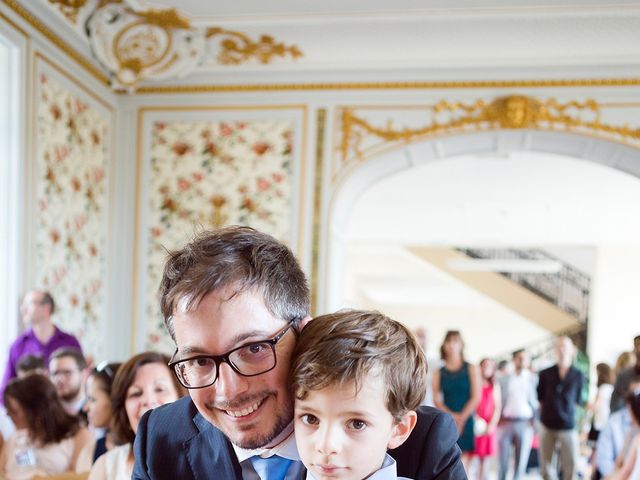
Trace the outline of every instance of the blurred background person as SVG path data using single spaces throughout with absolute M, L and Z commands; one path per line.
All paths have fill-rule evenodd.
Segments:
M 596 373 L 597 377 L 596 386 L 597 390 L 594 400 L 588 405 L 587 409 L 592 415 L 591 427 L 588 436 L 588 440 L 592 442 L 596 442 L 599 434 L 606 424 L 610 415 L 610 404 L 614 386 L 614 373 L 612 368 L 606 363 L 598 363 L 596 366 Z
M 538 386 L 538 400 L 540 404 L 540 443 L 539 447 L 541 472 L 544 480 L 556 479 L 556 466 L 554 460 L 554 456 L 557 446 L 559 450 L 560 464 L 563 480 L 572 480 L 577 478 L 576 465 L 578 457 L 578 436 L 575 419 L 576 413 L 576 406 L 582 405 L 582 390 L 584 383 L 584 376 L 577 368 L 572 365 L 576 351 L 574 344 L 568 336 L 557 337 L 555 344 L 556 364 L 540 372 Z
M 67 346 L 76 348 L 82 352 L 80 344 L 76 337 L 59 329 L 53 322 L 52 317 L 55 311 L 55 301 L 49 292 L 34 290 L 27 293 L 22 300 L 20 311 L 24 325 L 29 328 L 11 344 L 0 391 L 2 392 L 9 381 L 17 376 L 16 365 L 20 358 L 28 354 L 34 354 L 42 357 L 45 367 L 49 364 L 50 356 L 54 351 L 61 347 Z
M 441 357 L 443 361 L 443 366 L 433 372 L 433 389 L 435 406 L 440 409 L 452 415 L 460 433 L 458 444 L 462 452 L 463 462 L 468 473 L 470 458 L 475 449 L 473 416 L 479 400 L 480 381 L 478 372 L 475 366 L 465 361 L 464 356 L 464 344 L 460 332 L 456 331 L 448 331 L 441 346 Z
M 496 365 L 492 359 L 485 358 L 479 363 L 482 382 L 480 398 L 476 411 L 476 417 L 474 421 L 478 423 L 474 427 L 475 435 L 475 449 L 474 454 L 479 460 L 478 479 L 482 480 L 487 477 L 489 469 L 488 462 L 497 454 L 496 433 L 496 429 L 500 418 L 501 408 L 501 392 L 500 385 L 495 381 Z
M 640 433 L 636 433 L 633 437 L 626 453 L 620 456 L 617 462 L 618 466 L 614 472 L 605 478 L 608 480 L 636 480 L 640 479 Z M 631 413 L 631 418 L 636 430 L 640 428 L 640 393 L 631 393 L 627 399 L 628 407 Z
M 8 412 L 17 430 L 7 439 L 0 456 L 0 471 L 6 480 L 20 480 L 30 478 L 36 475 L 52 475 L 75 470 L 76 462 L 81 449 L 88 442 L 93 441 L 90 432 L 80 425 L 78 417 L 71 415 L 65 411 L 57 395 L 55 387 L 48 378 L 34 373 L 21 379 L 11 380 L 4 391 L 4 401 Z
M 595 450 L 595 462 L 594 479 L 598 480 L 613 473 L 616 466 L 616 460 L 625 456 L 630 445 L 632 438 L 640 431 L 633 422 L 630 408 L 624 408 L 612 413 L 611 413 L 604 427 L 599 434 Z M 636 375 L 631 380 L 629 387 L 627 398 L 631 398 L 631 394 L 640 392 L 640 375 Z
M 134 461 L 133 443 L 140 418 L 149 410 L 161 405 L 175 401 L 186 393 L 168 366 L 169 358 L 162 354 L 154 352 L 144 352 L 132 357 L 119 368 L 114 378 L 111 394 L 113 414 L 110 431 L 117 446 L 98 458 L 91 469 L 89 480 L 131 480 Z
M 512 372 L 503 376 L 499 379 L 502 397 L 502 412 L 498 427 L 499 470 L 498 475 L 499 480 L 506 480 L 511 457 L 513 451 L 514 468 L 513 479 L 518 480 L 524 476 L 531 451 L 534 434 L 534 419 L 538 407 L 537 392 L 538 377 L 530 370 L 530 356 L 526 350 L 520 349 L 512 352 Z
M 426 358 L 428 367 L 427 374 L 427 385 L 425 395 L 421 405 L 434 406 L 435 404 L 433 398 L 433 372 L 441 367 L 441 363 L 439 358 L 428 350 L 428 333 L 426 328 L 422 327 L 418 327 L 414 332 L 419 343 L 422 348 Z
M 51 356 L 49 363 L 49 375 L 55 386 L 59 397 L 66 411 L 73 415 L 80 415 L 83 420 L 87 420 L 83 412 L 83 407 L 86 400 L 84 385 L 88 373 L 86 360 L 81 351 L 72 347 L 63 347 L 54 351 Z
M 633 352 L 635 357 L 635 361 L 634 365 L 627 368 L 618 373 L 614 387 L 614 390 L 612 394 L 610 408 L 611 412 L 614 412 L 624 407 L 625 403 L 624 399 L 627 391 L 630 380 L 635 375 L 640 374 L 640 335 L 633 339 L 634 348 Z
M 108 430 L 113 417 L 113 411 L 111 403 L 111 395 L 112 385 L 117 371 L 121 364 L 115 363 L 102 362 L 89 372 L 86 382 L 86 394 L 87 400 L 84 406 L 89 428 L 94 434 L 95 442 L 89 443 L 82 450 L 76 466 L 76 472 L 88 472 L 99 457 L 115 446 L 112 436 Z

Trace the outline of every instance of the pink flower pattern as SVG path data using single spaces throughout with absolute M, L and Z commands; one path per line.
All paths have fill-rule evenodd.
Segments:
M 35 234 L 37 285 L 50 290 L 56 301 L 56 321 L 65 329 L 77 335 L 86 351 L 95 358 L 102 358 L 105 346 L 100 336 L 102 328 L 107 323 L 104 297 L 105 267 L 107 184 L 106 173 L 108 153 L 104 140 L 108 135 L 109 121 L 82 99 L 76 97 L 48 74 L 42 73 L 39 77 L 37 104 L 37 135 L 36 182 L 37 202 Z
M 290 239 L 292 184 L 291 178 L 293 122 L 285 120 L 254 120 L 241 122 L 155 122 L 151 129 L 150 178 L 143 181 L 151 187 L 142 217 L 150 219 L 145 227 L 148 233 L 145 300 L 146 348 L 170 351 L 173 347 L 162 322 L 157 299 L 157 290 L 165 260 L 166 250 L 180 248 L 198 229 L 230 224 L 248 225 L 271 234 L 284 242 Z

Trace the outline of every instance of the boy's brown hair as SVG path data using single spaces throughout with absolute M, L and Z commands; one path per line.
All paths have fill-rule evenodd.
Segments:
M 379 377 L 386 389 L 385 402 L 387 408 L 396 420 L 400 421 L 403 415 L 419 406 L 425 395 L 427 383 L 427 364 L 424 353 L 410 330 L 398 322 L 376 311 L 343 310 L 335 313 L 316 317 L 304 327 L 296 345 L 290 377 L 293 392 L 296 398 L 304 399 L 309 392 L 335 385 L 347 385 L 354 381 L 357 392 L 368 374 Z

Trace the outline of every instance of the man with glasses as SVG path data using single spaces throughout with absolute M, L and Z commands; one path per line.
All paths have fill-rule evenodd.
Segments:
M 189 389 L 190 397 L 148 412 L 141 420 L 136 433 L 134 479 L 193 479 L 198 478 L 250 480 L 290 480 L 304 478 L 304 468 L 299 459 L 293 436 L 293 400 L 288 380 L 292 352 L 299 332 L 309 320 L 309 291 L 305 277 L 291 251 L 271 237 L 246 227 L 230 227 L 211 232 L 203 233 L 181 250 L 171 254 L 166 264 L 160 288 L 161 308 L 167 328 L 177 347 L 170 364 L 181 383 Z M 420 415 L 416 432 L 405 445 L 390 453 L 396 457 L 399 474 L 418 479 L 435 478 L 465 478 L 456 443 L 457 431 L 451 417 L 428 407 Z
M 79 415 L 83 417 L 83 409 L 86 399 L 84 385 L 88 372 L 86 359 L 80 350 L 69 347 L 62 347 L 53 352 L 49 364 L 49 375 L 55 387 L 62 404 L 66 411 L 72 415 Z

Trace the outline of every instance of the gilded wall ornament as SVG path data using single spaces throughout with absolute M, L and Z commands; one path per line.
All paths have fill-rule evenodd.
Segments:
M 427 137 L 465 131 L 476 131 L 498 129 L 540 129 L 595 133 L 606 138 L 639 141 L 640 137 L 640 128 L 632 128 L 627 125 L 617 126 L 601 122 L 601 107 L 595 100 L 575 101 L 561 103 L 552 98 L 543 100 L 521 95 L 512 95 L 497 98 L 488 103 L 482 99 L 469 104 L 458 102 L 442 101 L 424 108 L 432 121 L 418 128 L 396 128 L 390 122 L 384 127 L 378 126 L 356 113 L 354 109 L 344 108 L 341 113 L 342 138 L 338 147 L 344 164 L 352 158 L 361 158 L 364 154 L 363 144 L 367 138 L 372 137 L 384 143 L 398 142 L 407 144 Z
M 213 54 L 210 50 L 217 50 L 217 62 L 224 65 L 235 65 L 254 59 L 263 64 L 270 63 L 275 57 L 297 59 L 303 54 L 298 47 L 286 45 L 267 35 L 262 35 L 256 42 L 243 33 L 219 28 L 195 28 L 176 9 L 134 11 L 119 0 L 101 0 L 99 8 L 92 14 L 87 23 L 90 44 L 95 55 L 112 74 L 112 85 L 116 90 L 134 91 L 141 81 L 158 80 L 186 76 Z M 222 39 L 216 48 L 210 40 L 214 37 Z
M 79 11 L 84 7 L 88 0 L 48 0 L 50 4 L 56 6 L 61 13 L 72 23 L 76 23 Z
M 304 55 L 301 50 L 295 45 L 287 46 L 284 43 L 278 42 L 271 36 L 267 35 L 261 35 L 258 41 L 254 41 L 248 36 L 240 32 L 227 30 L 215 27 L 208 29 L 206 35 L 208 38 L 217 37 L 222 37 L 219 46 L 220 50 L 217 57 L 219 63 L 226 65 L 234 65 L 244 63 L 254 58 L 259 62 L 263 64 L 271 63 L 274 57 L 284 57 L 289 56 L 293 59 L 299 58 Z
M 180 16 L 176 10 L 152 10 L 140 13 L 134 12 L 123 4 L 111 3 L 94 12 L 87 25 L 91 44 L 95 55 L 112 73 L 112 85 L 115 89 L 131 91 L 135 89 L 138 83 L 147 79 L 161 80 L 167 78 L 184 76 L 196 67 L 203 55 L 205 47 L 205 39 L 202 31 L 191 29 L 188 21 Z

